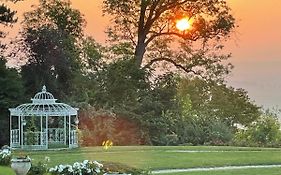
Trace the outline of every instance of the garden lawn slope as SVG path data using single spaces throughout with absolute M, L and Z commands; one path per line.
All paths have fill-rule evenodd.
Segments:
M 101 147 L 90 147 L 71 150 L 49 151 L 25 152 L 27 154 L 33 159 L 33 162 L 43 161 L 46 156 L 50 157 L 49 167 L 61 164 L 71 164 L 77 161 L 82 161 L 86 159 L 91 160 L 96 160 L 100 162 L 116 162 L 128 165 L 129 166 L 137 168 L 154 170 L 161 169 L 187 168 L 198 167 L 234 166 L 235 165 L 260 165 L 281 164 L 281 149 L 267 148 L 251 148 L 229 147 L 207 147 L 203 146 L 199 147 L 187 146 L 163 147 L 147 146 L 126 146 L 122 147 L 114 146 L 106 151 Z M 15 154 L 19 154 L 21 152 L 15 152 Z

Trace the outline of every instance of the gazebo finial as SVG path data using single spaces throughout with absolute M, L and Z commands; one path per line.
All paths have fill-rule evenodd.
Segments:
M 42 90 L 42 92 L 46 92 L 46 87 L 47 86 L 43 85 Z

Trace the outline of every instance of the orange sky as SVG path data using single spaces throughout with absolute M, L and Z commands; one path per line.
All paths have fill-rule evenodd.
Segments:
M 239 88 L 243 88 L 249 91 L 249 95 L 260 105 L 264 105 L 266 107 L 281 106 L 281 82 L 279 77 L 281 74 L 281 31 L 281 0 L 228 0 L 229 3 L 240 27 L 237 30 L 235 36 L 225 45 L 227 45 L 226 49 L 231 52 L 233 56 L 230 61 L 234 64 L 235 68 L 232 74 L 228 79 L 230 85 Z M 108 23 L 108 19 L 102 16 L 101 7 L 102 0 L 72 0 L 74 8 L 78 8 L 85 16 L 87 22 L 87 26 L 85 30 L 87 34 L 93 36 L 98 42 L 105 42 L 105 34 L 103 33 Z M 30 5 L 36 3 L 38 0 L 26 0 L 23 2 L 18 2 L 14 8 L 18 10 L 18 16 L 20 17 L 23 11 L 27 11 L 30 9 Z M 11 37 L 17 32 L 20 27 L 17 23 L 12 31 Z

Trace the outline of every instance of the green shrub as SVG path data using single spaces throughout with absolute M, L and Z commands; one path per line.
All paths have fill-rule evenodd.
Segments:
M 232 140 L 233 136 L 231 128 L 224 123 L 220 121 L 215 121 L 211 122 L 207 129 L 208 136 L 207 140 L 210 144 L 211 145 L 224 145 L 228 143 Z
M 233 140 L 233 144 L 240 146 L 253 146 L 280 147 L 281 143 L 281 137 L 280 124 L 276 118 L 270 115 L 266 115 L 258 118 L 258 120 L 254 122 L 245 130 L 238 130 L 235 134 L 235 136 Z
M 47 173 L 47 165 L 45 163 L 39 162 L 35 165 L 36 164 L 32 164 L 32 165 L 28 173 L 26 174 L 29 175 L 45 175 L 43 174 Z
M 11 151 L 8 149 L 4 149 L 0 151 L 0 165 L 4 165 L 5 166 L 10 165 L 11 157 L 12 159 Z

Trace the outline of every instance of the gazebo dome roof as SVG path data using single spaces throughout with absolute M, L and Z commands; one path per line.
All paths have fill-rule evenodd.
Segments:
M 56 100 L 53 95 L 46 90 L 46 86 L 43 86 L 42 91 L 35 94 L 34 98 L 31 99 L 33 103 L 22 104 L 15 108 L 9 109 L 11 113 L 12 116 L 46 116 L 44 115 L 51 116 L 60 116 L 77 115 L 77 113 L 78 109 L 63 103 L 57 103 Z
M 44 85 L 41 92 L 39 92 L 36 94 L 35 94 L 34 98 L 31 99 L 33 103 L 43 103 L 41 104 L 48 103 L 55 103 L 57 99 L 55 99 L 53 95 L 50 93 L 46 91 L 46 86 Z

